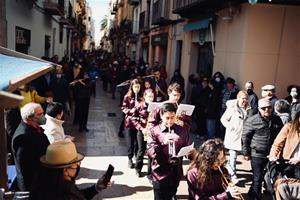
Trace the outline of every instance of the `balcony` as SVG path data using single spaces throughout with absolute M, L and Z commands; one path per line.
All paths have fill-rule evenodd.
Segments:
M 132 33 L 132 21 L 130 20 L 125 19 L 121 21 L 120 24 L 120 31 L 124 33 L 126 35 L 127 33 L 127 35 Z
M 182 17 L 188 18 L 192 18 L 198 16 L 205 16 L 205 17 L 213 15 L 215 11 L 234 5 L 237 5 L 241 3 L 248 2 L 248 0 L 198 0 L 173 0 L 173 13 L 178 14 Z
M 170 12 L 169 14 L 170 8 L 170 0 L 157 0 L 157 1 L 153 3 L 152 16 L 152 25 L 165 25 L 170 24 L 172 20 L 170 20 Z
M 59 19 L 59 23 L 63 25 L 72 25 L 69 19 L 64 17 L 62 17 Z
M 64 14 L 64 0 L 44 0 L 43 4 L 44 10 L 48 13 L 52 15 L 58 15 L 63 16 Z
M 128 0 L 128 4 L 133 6 L 137 6 L 140 2 L 140 0 Z
M 148 21 L 147 17 L 148 19 L 148 12 L 146 11 L 144 11 L 140 13 L 139 26 L 139 31 L 141 32 L 145 32 L 149 31 L 149 26 Z

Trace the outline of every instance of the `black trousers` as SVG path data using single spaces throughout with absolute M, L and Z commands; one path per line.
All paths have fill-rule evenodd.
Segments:
M 134 158 L 133 157 L 137 152 L 137 130 L 135 129 L 128 129 L 129 138 L 128 153 L 128 158 L 130 159 Z
M 123 133 L 125 124 L 125 115 L 122 111 L 122 118 L 121 123 L 119 127 L 119 133 Z
M 91 81 L 91 96 L 95 97 L 96 95 L 96 81 Z
M 176 195 L 178 184 L 174 183 L 174 181 L 167 181 L 162 183 L 155 181 L 153 181 L 152 184 L 153 184 L 154 196 L 154 200 L 172 200 L 172 198 Z
M 78 113 L 77 112 L 78 116 L 79 127 L 85 128 L 87 127 L 88 115 L 89 109 L 89 105 L 90 99 L 89 98 L 85 98 L 83 99 L 78 99 L 76 103 L 76 105 Z
M 251 166 L 253 174 L 252 184 L 250 189 L 249 192 L 254 198 L 256 200 L 261 200 L 262 198 L 262 184 L 264 173 L 264 169 L 268 161 L 267 158 L 253 157 L 251 157 Z
M 146 148 L 146 141 L 144 141 L 144 135 L 143 135 L 142 131 L 139 130 L 137 133 L 137 147 L 138 147 L 137 151 L 136 168 L 137 171 L 141 171 L 143 166 L 143 160 Z

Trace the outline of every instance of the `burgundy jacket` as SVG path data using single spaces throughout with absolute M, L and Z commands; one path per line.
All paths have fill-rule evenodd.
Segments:
M 148 106 L 144 101 L 140 101 L 134 108 L 134 112 L 133 113 L 131 122 L 132 122 L 134 126 L 137 130 L 141 130 L 142 128 L 146 128 L 148 117 L 149 114 L 147 110 Z
M 221 174 L 219 171 L 212 171 L 212 180 L 210 183 L 204 184 L 204 186 L 201 190 L 198 186 L 198 176 L 199 174 L 197 168 L 194 167 L 187 172 L 187 179 L 189 195 L 189 200 L 223 200 L 232 199 L 230 193 L 225 191 L 222 185 L 222 181 Z
M 126 95 L 125 94 L 123 101 L 121 109 L 122 111 L 125 115 L 125 128 L 134 129 L 136 128 L 132 122 L 132 117 L 135 111 L 135 99 L 134 97 L 130 97 Z
M 182 169 L 182 164 L 181 162 L 176 170 L 172 170 L 172 166 L 169 162 L 169 158 L 168 145 L 163 144 L 165 134 L 168 132 L 168 128 L 161 124 L 159 124 L 151 129 L 149 137 L 147 143 L 147 153 L 150 158 L 152 158 L 152 174 L 153 180 L 162 183 L 165 181 L 171 181 L 175 184 L 179 182 L 183 174 Z M 174 140 L 175 144 L 176 155 L 182 147 L 189 145 L 188 134 L 188 127 L 182 127 L 178 125 L 174 124 L 171 128 L 171 130 L 174 130 L 174 134 L 176 135 Z

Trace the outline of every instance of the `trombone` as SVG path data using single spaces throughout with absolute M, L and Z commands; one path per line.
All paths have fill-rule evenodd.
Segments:
M 218 167 L 219 170 L 221 174 L 222 178 L 222 185 L 225 191 L 226 191 L 228 186 L 233 186 L 235 185 L 231 182 L 229 177 L 224 174 L 221 168 L 222 167 Z M 244 198 L 241 193 L 240 195 L 239 193 L 238 197 L 240 197 L 237 199 L 241 200 L 244 200 Z

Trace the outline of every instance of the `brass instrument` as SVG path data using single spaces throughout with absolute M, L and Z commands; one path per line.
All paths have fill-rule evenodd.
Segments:
M 226 191 L 228 186 L 233 186 L 236 184 L 234 184 L 230 181 L 230 177 L 225 175 L 222 170 L 221 167 L 218 167 L 219 170 L 221 174 L 222 178 L 222 185 L 225 191 Z M 239 193 L 238 197 L 240 197 L 237 199 L 241 200 L 244 200 L 244 198 L 241 193 L 240 195 Z

